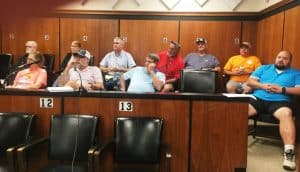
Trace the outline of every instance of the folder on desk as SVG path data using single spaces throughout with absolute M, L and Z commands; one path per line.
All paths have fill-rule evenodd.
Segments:
M 68 87 L 47 87 L 46 90 L 50 92 L 72 92 L 75 90 L 71 87 L 67 86 Z

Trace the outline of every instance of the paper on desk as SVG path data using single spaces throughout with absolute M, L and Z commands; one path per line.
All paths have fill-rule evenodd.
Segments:
M 75 90 L 71 87 L 67 86 L 65 87 L 47 87 L 46 90 L 50 92 L 72 92 Z
M 229 97 L 248 97 L 256 100 L 256 97 L 251 94 L 238 94 L 226 93 L 222 93 L 224 96 Z

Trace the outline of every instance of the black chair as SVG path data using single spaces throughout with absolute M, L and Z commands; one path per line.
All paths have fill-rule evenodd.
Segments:
M 94 66 L 94 56 L 91 56 L 89 62 L 89 66 Z
M 53 72 L 54 68 L 54 65 L 55 55 L 51 54 L 43 54 L 44 58 L 45 58 L 45 62 L 44 65 L 48 73 L 49 72 Z
M 271 114 L 260 114 L 256 115 L 248 118 L 253 121 L 251 126 L 250 124 L 249 128 L 248 135 L 250 135 L 254 138 L 258 137 L 271 138 L 269 139 L 281 140 L 281 138 L 279 132 L 279 121 Z M 258 124 L 260 122 L 263 124 Z
M 199 70 L 187 69 L 183 69 L 182 71 L 181 69 L 180 86 L 180 91 L 183 92 L 205 93 L 215 93 L 216 91 L 216 83 L 218 72 Z
M 0 171 L 3 172 L 17 172 L 18 170 L 16 155 L 16 149 L 22 145 L 30 141 L 31 140 L 32 132 L 34 125 L 34 121 L 35 117 L 36 116 L 25 113 L 13 112 L 8 112 L 4 113 L 0 113 Z
M 161 139 L 163 126 L 163 120 L 159 118 L 145 117 L 120 117 L 115 119 L 115 136 L 114 140 L 103 145 L 99 150 L 95 151 L 95 164 L 99 163 L 101 161 L 100 154 L 102 152 L 110 145 L 114 145 L 114 162 L 113 172 L 146 172 L 159 171 L 161 167 L 160 162 L 162 161 L 161 157 L 165 158 L 164 160 L 166 169 L 161 171 L 170 171 L 170 164 L 171 154 L 167 152 L 168 147 L 162 143 Z M 100 171 L 99 165 L 95 165 L 97 172 Z
M 11 54 L 0 54 L 0 79 L 5 79 L 8 74 L 9 74 L 10 70 L 13 60 L 13 55 Z
M 99 117 L 88 115 L 74 115 L 70 114 L 68 115 L 54 115 L 51 117 L 50 136 L 49 138 L 43 138 L 22 147 L 17 150 L 18 158 L 21 172 L 25 172 L 26 171 L 30 172 L 32 168 L 37 168 L 35 167 L 31 167 L 27 164 L 30 164 L 29 159 L 34 155 L 33 151 L 36 147 L 36 146 L 46 142 L 48 143 L 48 162 L 46 165 L 42 164 L 38 171 L 43 172 L 64 172 L 68 171 L 81 172 L 93 172 L 93 156 L 96 137 L 97 134 Z

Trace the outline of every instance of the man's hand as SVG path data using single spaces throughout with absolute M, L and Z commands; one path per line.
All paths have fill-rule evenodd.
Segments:
M 148 72 L 150 73 L 154 73 L 155 67 L 156 69 L 156 64 L 154 63 L 150 63 L 147 68 Z

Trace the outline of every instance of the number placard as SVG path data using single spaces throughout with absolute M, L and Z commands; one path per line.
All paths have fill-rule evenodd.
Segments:
M 40 108 L 53 108 L 54 102 L 53 98 L 40 98 Z
M 119 111 L 133 111 L 133 103 L 132 102 L 124 101 L 120 101 L 119 104 Z

